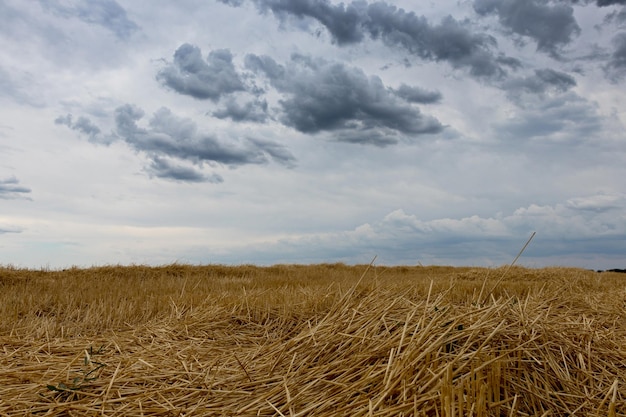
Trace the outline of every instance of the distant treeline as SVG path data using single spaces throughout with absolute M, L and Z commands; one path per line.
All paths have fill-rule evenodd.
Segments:
M 622 273 L 626 273 L 626 269 L 609 269 L 607 270 L 598 270 L 596 271 L 600 273 L 605 272 L 613 272 Z

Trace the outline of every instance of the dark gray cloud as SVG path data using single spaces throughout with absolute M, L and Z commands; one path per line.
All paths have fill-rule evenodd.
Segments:
M 81 0 L 68 3 L 57 0 L 40 0 L 40 3 L 44 9 L 51 11 L 56 14 L 67 18 L 71 17 L 75 17 L 86 23 L 99 25 L 104 27 L 113 32 L 118 37 L 122 39 L 127 39 L 140 28 L 136 23 L 129 19 L 125 9 L 114 0 Z
M 597 0 L 596 3 L 599 7 L 601 7 L 613 5 L 626 5 L 626 0 Z
M 28 194 L 31 193 L 31 189 L 19 185 L 19 181 L 14 177 L 10 177 L 5 179 L 0 179 L 0 199 L 12 199 L 17 198 L 24 197 Z
M 250 101 L 242 105 L 239 104 L 234 98 L 230 97 L 222 108 L 212 112 L 212 116 L 221 119 L 230 119 L 237 122 L 247 122 L 264 123 L 268 118 L 268 105 L 266 100 L 256 100 Z
M 290 17 L 314 19 L 324 26 L 331 35 L 334 42 L 339 45 L 353 44 L 361 41 L 366 37 L 373 39 L 380 39 L 389 46 L 400 47 L 423 60 L 448 62 L 455 68 L 467 68 L 473 76 L 485 78 L 500 78 L 506 74 L 508 68 L 514 68 L 521 64 L 517 60 L 492 52 L 497 45 L 495 38 L 485 34 L 472 32 L 467 22 L 460 22 L 449 16 L 444 19 L 437 25 L 433 25 L 424 17 L 381 1 L 370 4 L 363 1 L 354 1 L 348 4 L 333 5 L 327 0 L 253 0 L 261 11 L 270 11 L 281 20 Z M 238 5 L 242 2 L 223 0 L 225 4 Z
M 391 134 L 416 135 L 441 132 L 443 127 L 435 118 L 423 115 L 418 109 L 399 99 L 393 91 L 385 87 L 380 78 L 376 76 L 368 76 L 360 69 L 346 66 L 340 63 L 293 54 L 291 61 L 284 66 L 278 64 L 269 56 L 246 55 L 246 67 L 258 73 L 264 73 L 276 89 L 286 97 L 280 101 L 283 113 L 280 119 L 284 124 L 304 133 L 317 133 L 323 131 L 343 132 L 352 130 L 361 136 L 378 137 L 383 133 Z M 371 139 L 360 142 L 371 143 Z
M 612 40 L 614 48 L 608 63 L 605 67 L 605 71 L 608 77 L 615 82 L 616 82 L 622 79 L 626 76 L 626 32 L 623 32 L 616 35 Z
M 245 87 L 239 75 L 236 71 L 232 61 L 233 56 L 228 49 L 222 49 L 211 51 L 206 59 L 202 58 L 201 50 L 196 46 L 188 44 L 183 44 L 174 52 L 174 62 L 159 71 L 157 78 L 162 84 L 181 94 L 187 95 L 197 99 L 209 99 L 217 102 L 222 96 L 239 91 L 244 91 Z
M 441 61 L 449 62 L 454 68 L 468 68 L 472 76 L 487 78 L 500 78 L 506 74 L 506 67 L 517 66 L 518 61 L 501 55 L 497 55 L 491 50 L 497 46 L 495 38 L 485 34 L 475 33 L 469 28 L 466 22 L 460 22 L 449 16 L 445 18 L 437 25 L 431 25 L 424 16 L 418 17 L 412 12 L 406 12 L 383 2 L 372 3 L 368 8 L 368 20 L 364 24 L 372 38 L 376 39 L 380 37 L 387 45 L 403 47 L 412 54 L 426 60 Z
M 401 86 L 397 89 L 393 90 L 397 96 L 402 98 L 412 103 L 420 103 L 425 104 L 436 103 L 440 101 L 442 97 L 441 93 L 437 91 L 431 91 L 423 89 L 419 87 L 409 86 L 405 84 L 401 84 Z
M 183 182 L 199 182 L 222 183 L 224 179 L 216 173 L 208 176 L 198 170 L 191 167 L 174 164 L 164 158 L 158 156 L 154 156 L 150 164 L 146 169 L 149 174 L 160 178 Z
M 559 50 L 570 43 L 573 37 L 579 34 L 580 30 L 573 13 L 573 8 L 567 4 L 556 4 L 550 3 L 546 0 L 474 0 L 474 10 L 480 15 L 486 15 L 493 14 L 497 15 L 501 24 L 514 33 L 532 38 L 536 41 L 538 50 L 555 56 L 559 56 Z
M 502 88 L 505 89 L 511 98 L 515 98 L 522 92 L 538 94 L 543 94 L 549 92 L 564 92 L 577 85 L 576 80 L 568 74 L 550 69 L 540 69 L 534 71 L 534 75 L 526 77 L 515 78 L 511 78 L 507 80 L 502 84 Z
M 287 16 L 295 16 L 299 18 L 312 18 L 318 21 L 327 28 L 333 37 L 334 41 L 341 45 L 359 42 L 364 38 L 363 20 L 367 13 L 367 5 L 363 2 L 353 2 L 347 5 L 342 4 L 334 5 L 330 4 L 327 0 L 257 0 L 256 3 L 263 11 L 270 10 L 279 18 L 283 19 Z

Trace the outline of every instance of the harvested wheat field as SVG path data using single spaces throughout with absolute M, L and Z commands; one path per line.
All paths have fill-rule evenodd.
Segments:
M 159 267 L 104 267 L 47 272 L 0 267 L 0 416 L 360 416 L 625 416 L 626 412 L 626 283 L 623 274 L 560 268 L 535 269 L 513 268 L 392 267 L 329 265 L 258 267 L 194 266 L 174 265 Z

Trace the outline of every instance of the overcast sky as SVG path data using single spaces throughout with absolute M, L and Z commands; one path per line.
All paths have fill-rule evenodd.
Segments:
M 533 231 L 538 233 L 518 263 L 534 267 L 563 265 L 602 269 L 626 267 L 626 0 L 400 0 L 339 2 L 330 0 L 0 0 L 0 264 L 35 268 L 127 264 L 207 263 L 256 264 L 336 262 L 367 263 L 377 254 L 377 264 L 429 264 L 497 266 L 511 262 Z

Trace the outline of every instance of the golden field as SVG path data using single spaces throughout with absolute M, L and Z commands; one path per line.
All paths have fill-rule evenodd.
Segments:
M 626 275 L 564 268 L 529 269 L 521 268 L 390 267 L 332 264 L 301 266 L 192 266 L 175 264 L 161 267 L 117 266 L 51 271 L 0 267 L 0 417 L 11 416 L 564 416 L 626 416 Z

